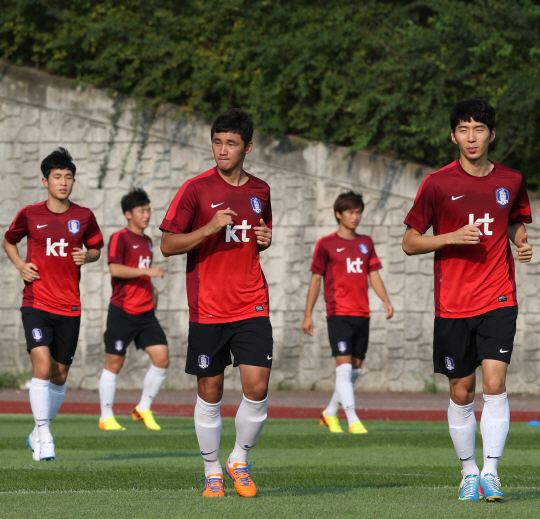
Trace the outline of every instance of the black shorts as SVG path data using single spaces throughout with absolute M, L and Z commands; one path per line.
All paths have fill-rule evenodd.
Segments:
M 127 347 L 134 340 L 137 349 L 144 349 L 147 347 L 157 345 L 167 345 L 167 338 L 160 324 L 157 319 L 153 310 L 137 315 L 133 315 L 114 305 L 110 304 L 107 319 L 107 327 L 104 334 L 105 348 L 106 353 L 125 356 Z
M 466 318 L 447 318 L 435 317 L 434 330 L 434 341 L 433 360 L 435 372 L 445 374 L 449 379 L 466 377 L 472 374 L 484 359 L 498 360 L 510 364 L 516 327 L 516 321 L 518 313 L 518 306 L 499 308 L 477 316 Z
M 367 351 L 369 338 L 369 317 L 351 316 L 330 316 L 327 321 L 329 339 L 333 356 L 351 355 L 355 358 L 364 360 Z
M 71 365 L 76 351 L 80 327 L 80 316 L 68 316 L 60 315 L 29 307 L 21 307 L 23 327 L 24 327 L 28 353 L 34 348 L 40 346 L 48 346 L 52 357 L 56 362 L 66 365 Z
M 272 368 L 273 348 L 272 327 L 268 317 L 254 317 L 244 320 L 228 323 L 206 324 L 189 322 L 188 348 L 186 362 L 186 373 L 203 377 L 217 376 L 223 373 L 226 367 L 232 363 L 231 354 L 233 354 L 235 367 L 241 364 L 246 365 Z

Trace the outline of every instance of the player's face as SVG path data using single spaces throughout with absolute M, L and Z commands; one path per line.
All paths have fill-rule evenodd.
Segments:
M 148 227 L 151 215 L 151 209 L 149 203 L 147 205 L 136 207 L 131 211 L 127 211 L 125 214 L 126 218 L 138 229 L 143 230 Z
M 73 173 L 69 170 L 53 169 L 48 178 L 42 178 L 43 183 L 48 190 L 51 196 L 59 200 L 64 200 L 68 199 L 72 191 L 75 179 Z
M 336 211 L 336 217 L 340 220 L 340 225 L 344 227 L 349 230 L 355 230 L 359 224 L 361 220 L 362 215 L 362 211 L 359 207 L 355 209 L 347 209 L 340 213 Z
M 453 142 L 458 145 L 461 155 L 472 162 L 487 158 L 488 148 L 490 143 L 495 137 L 495 128 L 490 132 L 488 126 L 472 119 L 468 122 L 460 121 L 455 130 L 451 135 Z
M 227 132 L 225 133 L 215 133 L 212 140 L 212 147 L 215 161 L 219 169 L 224 172 L 232 171 L 241 168 L 245 157 L 252 150 L 252 141 L 246 145 L 239 134 Z

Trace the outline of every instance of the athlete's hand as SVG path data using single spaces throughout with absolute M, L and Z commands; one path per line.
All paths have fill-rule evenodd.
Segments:
M 36 265 L 32 263 L 24 263 L 21 267 L 19 271 L 21 276 L 23 280 L 30 283 L 41 278 L 38 273 L 38 269 Z
M 471 245 L 480 243 L 480 233 L 479 226 L 482 224 L 475 224 L 467 225 L 450 234 L 451 242 L 452 245 Z
M 254 227 L 255 235 L 259 246 L 262 250 L 266 249 L 270 246 L 272 238 L 272 230 L 267 226 L 261 217 L 260 222 L 261 226 Z
M 157 267 L 153 267 L 146 269 L 145 270 L 145 274 L 150 277 L 159 277 L 163 278 L 164 274 L 163 268 L 155 266 Z
M 516 249 L 518 254 L 518 261 L 521 263 L 530 262 L 532 258 L 532 246 L 529 244 L 527 242 L 528 233 L 524 233 L 520 241 L 518 248 Z
M 214 235 L 221 231 L 225 226 L 233 224 L 232 216 L 237 216 L 237 213 L 229 208 L 221 210 L 218 210 L 212 219 L 207 225 L 208 230 L 210 235 Z
M 79 248 L 74 248 L 72 253 L 71 254 L 74 261 L 76 265 L 81 266 L 85 264 L 87 262 L 88 258 L 87 253 L 83 250 Z
M 386 302 L 382 304 L 386 312 L 386 319 L 390 319 L 393 317 L 394 313 L 394 309 L 390 302 Z
M 314 325 L 313 321 L 311 317 L 305 317 L 303 322 L 302 324 L 302 328 L 303 332 L 309 335 L 313 336 L 313 331 Z

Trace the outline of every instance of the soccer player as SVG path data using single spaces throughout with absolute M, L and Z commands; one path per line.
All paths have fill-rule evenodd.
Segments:
M 511 359 L 518 312 L 513 258 L 509 240 L 516 245 L 518 262 L 530 262 L 532 254 L 524 224 L 532 222 L 529 201 L 524 181 L 520 173 L 488 159 L 488 147 L 495 137 L 495 110 L 480 96 L 455 104 L 450 116 L 451 137 L 461 153 L 459 159 L 426 177 L 420 187 L 413 206 L 404 222 L 407 226 L 403 240 L 403 250 L 409 255 L 435 252 L 434 272 L 435 278 L 434 371 L 448 376 L 450 389 L 448 419 L 451 438 L 463 468 L 459 499 L 476 501 L 484 496 L 487 501 L 504 501 L 497 469 L 504 447 L 509 427 L 510 415 L 505 383 L 508 365 Z M 483 442 L 483 468 L 480 474 L 475 459 L 475 437 L 477 426 L 473 405 L 475 393 L 476 368 L 482 365 L 484 406 L 480 424 Z M 433 226 L 433 236 L 423 235 Z
M 34 460 L 55 460 L 55 448 L 49 425 L 58 412 L 64 400 L 66 388 L 66 379 L 76 351 L 80 325 L 81 308 L 79 286 L 81 266 L 98 260 L 103 243 L 102 235 L 92 211 L 69 201 L 75 180 L 76 167 L 66 149 L 59 148 L 44 159 L 41 164 L 44 185 L 48 191 L 47 201 L 25 207 L 18 213 L 9 229 L 5 234 L 3 245 L 8 256 L 18 270 L 25 284 L 21 311 L 27 346 L 32 364 L 33 376 L 29 390 L 30 403 L 35 422 L 35 428 L 28 437 L 27 444 L 32 451 Z M 27 256 L 24 262 L 19 255 L 17 244 L 27 236 Z
M 141 400 L 132 413 L 133 419 L 142 421 L 149 430 L 161 430 L 154 418 L 151 409 L 151 404 L 158 394 L 165 380 L 169 361 L 167 339 L 155 315 L 158 294 L 151 281 L 150 277 L 163 277 L 163 270 L 159 267 L 152 267 L 153 254 L 152 241 L 143 231 L 148 227 L 151 214 L 150 201 L 146 192 L 137 188 L 132 190 L 121 199 L 122 210 L 127 220 L 127 227 L 113 234 L 110 239 L 108 250 L 108 260 L 113 290 L 108 311 L 107 326 L 104 336 L 106 353 L 105 366 L 100 379 L 99 386 L 101 409 L 99 429 L 121 431 L 126 429 L 118 423 L 113 413 L 113 408 L 117 377 L 124 363 L 127 347 L 134 340 L 137 349 L 143 349 L 149 356 L 152 363 L 144 379 Z
M 364 202 L 360 194 L 349 191 L 338 196 L 334 204 L 334 214 L 339 225 L 337 232 L 322 238 L 317 243 L 311 268 L 312 274 L 307 297 L 305 313 L 302 329 L 307 335 L 313 335 L 314 323 L 312 317 L 312 312 L 320 291 L 321 280 L 324 276 L 324 294 L 327 310 L 327 322 L 329 339 L 333 355 L 336 361 L 336 373 L 335 390 L 330 402 L 320 416 L 320 423 L 328 427 L 331 433 L 344 433 L 337 416 L 339 405 L 343 406 L 348 421 L 349 433 L 364 434 L 368 432 L 356 414 L 355 407 L 354 387 L 361 372 L 361 367 L 368 347 L 370 310 L 368 296 L 368 280 L 378 297 L 382 300 L 387 319 L 393 318 L 393 309 L 378 271 L 382 266 L 376 254 L 373 242 L 369 236 L 357 234 L 356 229 L 360 222 L 364 208 Z
M 259 263 L 259 253 L 270 246 L 272 237 L 272 218 L 269 185 L 242 170 L 244 159 L 252 149 L 253 124 L 248 114 L 237 108 L 223 113 L 214 122 L 211 129 L 211 142 L 216 166 L 184 183 L 174 198 L 160 228 L 163 232 L 161 249 L 165 256 L 188 253 L 186 279 L 190 316 L 186 372 L 198 377 L 198 393 L 194 416 L 196 432 L 205 469 L 204 496 L 224 496 L 222 468 L 218 458 L 222 425 L 220 411 L 225 367 L 231 364 L 231 352 L 234 357 L 234 366 L 239 366 L 244 395 L 236 416 L 236 443 L 226 463 L 226 472 L 233 480 L 237 493 L 245 497 L 254 497 L 257 491 L 249 474 L 248 455 L 256 443 L 266 421 L 268 384 L 273 356 L 272 330 L 269 318 L 268 287 Z

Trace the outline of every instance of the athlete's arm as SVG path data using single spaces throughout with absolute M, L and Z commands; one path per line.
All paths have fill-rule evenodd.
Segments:
M 272 240 L 272 229 L 268 228 L 263 219 L 261 217 L 260 222 L 261 226 L 253 228 L 257 239 L 257 243 L 259 246 L 259 250 L 263 251 L 270 247 Z
M 15 266 L 19 271 L 21 276 L 24 281 L 28 282 L 32 282 L 40 279 L 38 272 L 37 266 L 32 263 L 26 263 L 20 258 L 17 246 L 18 245 L 10 244 L 4 237 L 3 246 L 9 258 Z
M 158 291 L 156 287 L 152 285 L 152 301 L 154 306 L 154 310 L 157 310 L 158 302 Z
M 303 332 L 309 335 L 313 335 L 313 331 L 314 325 L 312 318 L 312 312 L 320 291 L 321 281 L 322 276 L 313 272 L 312 275 L 308 291 L 306 305 L 304 322 L 303 320 L 302 327 Z
M 404 236 L 402 244 L 403 251 L 408 255 L 424 254 L 439 250 L 449 245 L 472 245 L 480 243 L 480 236 L 479 226 L 482 224 L 473 224 L 467 225 L 453 232 L 434 236 L 425 236 L 411 226 L 407 226 Z
M 383 303 L 383 306 L 386 312 L 386 319 L 391 319 L 394 313 L 394 309 L 391 304 L 388 296 L 383 282 L 378 271 L 373 271 L 369 273 L 369 277 L 370 283 L 377 296 L 380 298 Z
M 517 249 L 518 257 L 518 261 L 522 263 L 530 262 L 532 258 L 532 246 L 527 242 L 528 234 L 526 231 L 525 225 L 522 223 L 517 223 L 513 224 L 509 224 L 508 229 L 508 235 L 510 240 L 516 245 Z
M 122 264 L 114 263 L 110 263 L 109 268 L 112 277 L 123 279 L 132 279 L 144 276 L 153 277 L 159 277 L 163 278 L 164 272 L 161 267 L 153 267 L 146 269 L 131 267 Z
M 185 254 L 199 245 L 207 238 L 220 232 L 225 226 L 233 224 L 232 216 L 237 216 L 237 213 L 229 208 L 217 211 L 213 218 L 204 226 L 189 233 L 174 233 L 163 231 L 160 246 L 162 254 L 166 257 L 173 255 Z
M 81 266 L 87 263 L 91 263 L 96 261 L 100 258 L 101 252 L 99 249 L 93 249 L 91 248 L 86 251 L 79 248 L 74 248 L 72 254 L 73 259 L 76 265 Z

